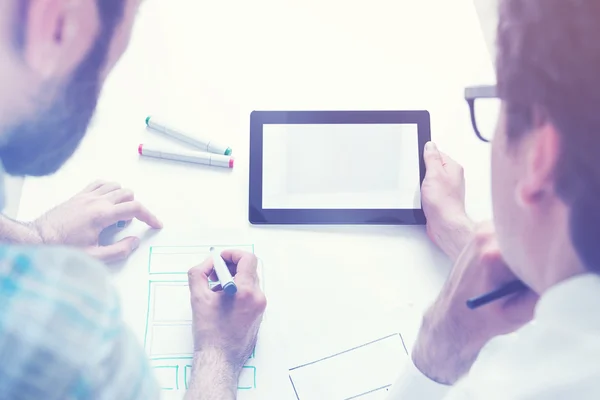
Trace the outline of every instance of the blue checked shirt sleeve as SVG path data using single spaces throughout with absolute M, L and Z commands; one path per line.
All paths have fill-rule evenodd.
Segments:
M 122 324 L 114 333 L 110 333 L 104 345 L 100 345 L 88 364 L 87 368 L 79 377 L 74 393 L 78 399 L 96 399 L 100 400 L 127 399 L 137 400 L 146 399 L 159 399 L 158 388 L 152 377 L 146 357 L 139 344 L 128 330 L 123 328 Z
M 26 248 L 0 246 L 0 397 L 15 400 L 97 399 L 102 400 L 159 399 L 159 392 L 140 344 L 135 339 L 122 321 L 118 298 L 104 266 L 76 251 L 57 247 Z

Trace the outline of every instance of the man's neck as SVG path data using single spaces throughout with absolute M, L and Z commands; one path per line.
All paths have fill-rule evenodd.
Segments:
M 559 235 L 553 240 L 546 242 L 544 255 L 546 256 L 543 262 L 539 262 L 532 278 L 531 286 L 537 293 L 541 295 L 549 289 L 557 284 L 575 276 L 587 273 L 590 273 L 581 262 L 575 250 L 567 233 L 563 236 Z M 557 228 L 554 232 L 561 232 Z

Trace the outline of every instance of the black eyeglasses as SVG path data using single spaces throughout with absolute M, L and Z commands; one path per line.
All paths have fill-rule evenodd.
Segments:
M 500 111 L 501 101 L 498 97 L 497 93 L 496 86 L 474 86 L 465 89 L 465 99 L 469 105 L 472 125 L 477 137 L 484 142 L 489 142 L 492 140 L 496 127 Z

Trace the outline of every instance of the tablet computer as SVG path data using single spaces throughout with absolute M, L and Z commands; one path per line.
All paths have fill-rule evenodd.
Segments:
M 424 146 L 430 139 L 430 119 L 428 111 L 255 111 L 251 113 L 250 134 L 249 221 L 253 224 L 422 224 L 426 223 L 421 204 L 420 187 L 425 175 L 423 156 Z

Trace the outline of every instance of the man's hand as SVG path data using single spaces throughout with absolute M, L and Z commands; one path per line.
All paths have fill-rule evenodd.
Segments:
M 538 296 L 530 290 L 497 301 L 473 310 L 467 309 L 466 300 L 498 288 L 504 284 L 516 279 L 514 275 L 502 260 L 491 223 L 478 228 L 474 237 L 462 252 L 438 298 L 425 315 L 412 355 L 415 365 L 428 377 L 440 383 L 452 384 L 469 370 L 482 347 L 493 337 L 512 332 L 531 320 Z
M 465 184 L 463 168 L 448 156 L 438 150 L 433 142 L 428 142 L 425 147 L 424 154 L 424 159 L 426 167 L 426 175 L 421 188 L 423 209 L 427 220 L 427 232 L 432 241 L 437 244 L 454 262 L 472 235 L 473 229 L 473 223 L 467 215 L 465 209 Z
M 123 188 L 117 183 L 112 182 L 96 181 L 68 200 L 49 211 L 32 223 L 32 227 L 38 232 L 42 243 L 71 245 L 83 248 L 90 255 L 106 262 L 111 262 L 126 258 L 139 246 L 139 239 L 135 237 L 127 237 L 116 243 L 105 246 L 99 246 L 99 236 L 103 230 L 114 225 L 120 221 L 129 221 L 135 218 L 147 224 L 153 228 L 158 229 L 163 226 L 158 219 L 140 203 L 135 201 L 133 191 Z
M 251 354 L 255 345 L 259 328 L 266 305 L 266 298 L 261 290 L 257 273 L 257 258 L 251 253 L 235 250 L 222 252 L 222 257 L 228 265 L 235 281 L 238 291 L 233 297 L 221 291 L 215 292 L 209 288 L 209 277 L 214 277 L 213 262 L 210 258 L 200 265 L 191 269 L 188 274 L 193 318 L 194 362 L 190 387 L 186 399 L 218 400 L 236 399 L 238 377 L 243 366 Z

